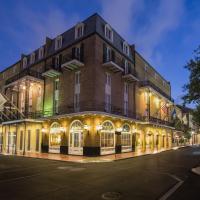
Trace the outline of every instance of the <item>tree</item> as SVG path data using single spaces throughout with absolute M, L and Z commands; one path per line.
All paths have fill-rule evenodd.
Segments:
M 186 94 L 183 96 L 184 104 L 187 104 L 192 103 L 196 105 L 196 108 L 193 114 L 195 122 L 196 121 L 199 125 L 200 123 L 200 45 L 194 52 L 194 57 L 189 61 L 185 67 L 189 72 L 190 73 L 189 78 L 189 84 L 188 82 L 185 86 L 184 84 L 184 90 Z

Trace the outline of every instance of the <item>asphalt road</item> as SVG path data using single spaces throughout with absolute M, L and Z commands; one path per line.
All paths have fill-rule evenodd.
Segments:
M 164 195 L 174 186 L 183 180 L 183 183 L 178 189 L 169 199 L 175 199 L 179 200 L 184 199 L 191 200 L 196 199 L 200 199 L 199 190 L 200 192 L 200 176 L 193 174 L 189 169 L 200 164 L 200 147 L 187 147 L 181 149 L 168 151 L 157 154 L 128 159 L 119 161 L 103 163 L 75 163 L 29 158 L 10 156 L 0 156 L 0 200 L 58 200 L 99 200 L 106 199 L 108 192 L 113 192 L 123 200 L 139 200 L 143 199 L 148 200 L 155 199 L 159 199 Z

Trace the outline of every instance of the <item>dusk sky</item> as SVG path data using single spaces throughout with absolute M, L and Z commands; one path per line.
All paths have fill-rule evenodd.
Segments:
M 180 97 L 183 93 L 182 87 L 188 80 L 188 73 L 183 67 L 192 56 L 194 51 L 200 44 L 200 0 L 75 0 L 40 0 L 16 0 L 0 0 L 0 69 L 2 70 L 19 60 L 22 53 L 30 53 L 35 49 L 44 44 L 46 36 L 53 37 L 63 32 L 78 22 L 83 20 L 96 12 L 100 14 L 105 20 L 109 22 L 114 29 L 121 34 L 123 38 L 131 44 L 135 44 L 137 49 L 150 63 L 154 68 L 164 76 L 167 80 L 171 82 L 172 90 L 172 95 L 176 103 L 181 103 Z

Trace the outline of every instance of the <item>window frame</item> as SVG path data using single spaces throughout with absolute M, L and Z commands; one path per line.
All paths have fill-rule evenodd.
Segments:
M 62 44 L 63 40 L 62 35 L 60 35 L 56 37 L 55 42 L 55 50 L 57 50 L 61 48 L 62 48 Z
M 108 24 L 106 24 L 104 30 L 104 34 L 105 38 L 112 42 L 113 42 L 113 31 L 110 25 Z M 110 36 L 109 37 L 109 35 L 110 35 Z

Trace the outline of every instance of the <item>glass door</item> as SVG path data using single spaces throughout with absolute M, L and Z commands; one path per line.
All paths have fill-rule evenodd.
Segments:
M 70 143 L 69 150 L 69 154 L 78 155 L 83 155 L 83 133 L 81 132 L 75 131 L 77 132 L 71 132 L 70 135 Z

